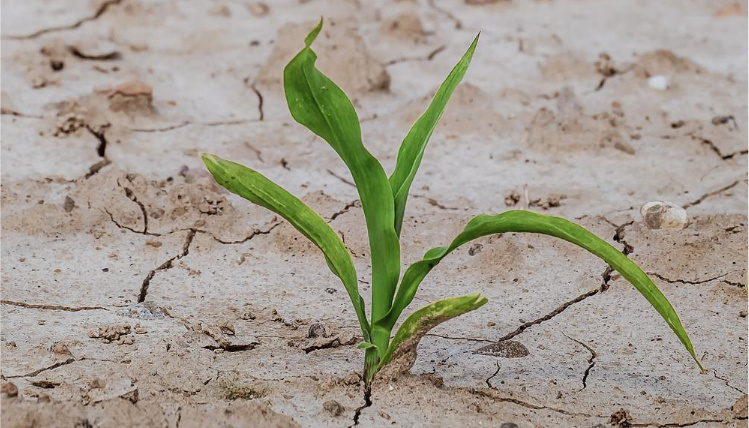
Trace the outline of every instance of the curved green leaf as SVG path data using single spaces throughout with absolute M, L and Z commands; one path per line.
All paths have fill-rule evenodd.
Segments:
M 370 327 L 367 321 L 364 302 L 358 291 L 358 282 L 351 256 L 338 235 L 325 220 L 300 200 L 256 171 L 242 165 L 208 154 L 202 154 L 202 160 L 217 182 L 231 192 L 280 215 L 288 221 L 323 252 L 329 267 L 342 281 L 353 304 L 365 341 L 370 341 Z
M 400 250 L 398 238 L 394 228 L 394 204 L 391 189 L 386 175 L 380 163 L 367 151 L 362 142 L 358 117 L 351 102 L 342 90 L 315 68 L 316 54 L 310 47 L 322 28 L 322 20 L 305 39 L 305 47 L 289 62 L 284 71 L 284 91 L 290 111 L 294 119 L 328 142 L 339 155 L 350 170 L 359 193 L 367 224 L 372 264 L 372 318 L 381 318 L 390 308 L 400 274 Z M 373 343 L 384 350 L 389 339 L 389 332 L 373 332 Z
M 410 266 L 405 273 L 390 312 L 382 319 L 373 319 L 373 328 L 392 328 L 403 310 L 410 304 L 422 280 L 441 260 L 458 247 L 472 240 L 486 235 L 509 232 L 523 232 L 545 234 L 565 240 L 581 247 L 602 259 L 631 283 L 651 304 L 674 332 L 700 367 L 703 368 L 696 355 L 690 340 L 679 318 L 671 304 L 645 273 L 633 262 L 618 250 L 582 227 L 562 218 L 547 216 L 527 211 L 509 211 L 498 215 L 481 215 L 472 219 L 448 247 L 436 247 L 427 251 L 423 259 Z
M 401 144 L 398 154 L 395 168 L 389 179 L 395 204 L 395 230 L 400 235 L 407 200 L 410 187 L 415 177 L 430 137 L 443 113 L 451 95 L 462 79 L 470 63 L 479 38 L 478 34 L 465 54 L 452 70 L 438 90 L 428 108 L 415 123 Z
M 415 360 L 416 352 L 416 347 L 425 334 L 438 325 L 448 320 L 483 306 L 489 300 L 478 293 L 437 301 L 416 311 L 407 318 L 399 328 L 376 370 L 372 375 L 396 358 L 404 357 L 405 363 L 401 370 L 409 369 Z

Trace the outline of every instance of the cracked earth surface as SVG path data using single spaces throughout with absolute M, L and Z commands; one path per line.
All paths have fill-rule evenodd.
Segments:
M 68 0 L 3 3 L 2 26 L 2 383 L 2 426 L 189 427 L 252 424 L 259 426 L 608 426 L 674 427 L 747 426 L 747 48 L 746 2 L 519 1 L 253 1 Z M 483 32 L 472 65 L 435 132 L 414 185 L 403 229 L 403 266 L 418 260 L 426 249 L 449 242 L 472 216 L 521 206 L 577 221 L 620 249 L 647 271 L 677 309 L 708 372 L 702 375 L 660 317 L 628 283 L 597 259 L 570 245 L 540 236 L 508 234 L 483 238 L 454 253 L 431 273 L 415 297 L 415 308 L 446 297 L 481 291 L 490 299 L 481 309 L 439 326 L 423 338 L 410 374 L 381 376 L 366 396 L 359 374 L 362 364 L 357 324 L 345 291 L 325 267 L 318 251 L 278 217 L 222 191 L 203 170 L 197 154 L 208 151 L 254 167 L 302 198 L 332 224 L 353 253 L 363 296 L 369 296 L 369 257 L 361 207 L 346 168 L 325 143 L 291 121 L 281 90 L 281 71 L 321 14 L 327 23 L 316 46 L 320 67 L 350 95 L 360 115 L 365 145 L 391 170 L 399 143 L 436 88 L 479 30 Z M 639 214 L 640 205 L 662 199 L 687 209 L 689 224 L 683 229 L 650 229 Z M 649 76 L 668 75 L 670 88 L 661 92 L 648 86 Z

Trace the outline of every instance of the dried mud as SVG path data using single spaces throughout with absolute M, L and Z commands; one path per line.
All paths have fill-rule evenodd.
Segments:
M 2 424 L 7 427 L 78 426 L 388 426 L 747 426 L 747 122 L 746 3 L 665 1 L 644 3 L 560 1 L 288 2 L 98 0 L 90 2 L 11 2 L 2 6 L 2 92 Z M 417 307 L 441 298 L 482 291 L 490 303 L 424 335 L 409 373 L 378 376 L 369 395 L 363 389 L 357 324 L 347 296 L 316 249 L 276 216 L 223 191 L 202 169 L 198 154 L 209 151 L 254 167 L 299 196 L 329 220 L 353 253 L 363 296 L 371 293 L 364 219 L 346 168 L 325 143 L 294 123 L 286 108 L 280 84 L 283 66 L 301 46 L 303 33 L 323 14 L 327 24 L 316 44 L 320 66 L 349 94 L 358 110 L 367 147 L 391 170 L 401 139 L 477 32 L 483 32 L 472 64 L 435 133 L 414 186 L 403 228 L 403 262 L 413 263 L 429 248 L 449 242 L 474 215 L 521 207 L 576 220 L 621 249 L 647 271 L 677 309 L 708 372 L 702 375 L 669 329 L 638 293 L 606 265 L 576 247 L 544 237 L 507 234 L 483 238 L 454 253 L 430 274 L 414 300 Z M 650 229 L 641 219 L 639 207 L 658 199 L 686 208 L 690 223 L 683 229 Z M 669 78 L 665 92 L 649 86 L 656 74 Z

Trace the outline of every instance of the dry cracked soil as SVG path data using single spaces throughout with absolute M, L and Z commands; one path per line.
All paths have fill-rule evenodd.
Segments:
M 6 2 L 2 8 L 2 427 L 400 426 L 593 427 L 747 427 L 747 1 L 500 1 L 496 0 L 304 1 L 31 0 Z M 364 219 L 347 169 L 324 142 L 291 120 L 281 90 L 282 69 L 321 14 L 327 23 L 316 45 L 320 67 L 349 94 L 358 110 L 367 147 L 391 170 L 400 140 L 478 31 L 482 36 L 472 64 L 435 133 L 414 184 L 403 231 L 403 264 L 414 262 L 429 248 L 449 242 L 472 216 L 520 207 L 571 219 L 591 229 L 640 264 L 676 307 L 708 372 L 702 374 L 660 317 L 630 285 L 600 261 L 574 246 L 542 236 L 511 234 L 483 238 L 455 253 L 432 272 L 416 295 L 416 308 L 437 299 L 481 290 L 490 300 L 483 308 L 439 326 L 422 340 L 414 367 L 406 374 L 379 377 L 367 398 L 359 375 L 363 360 L 355 318 L 346 294 L 315 248 L 279 218 L 220 189 L 203 170 L 197 154 L 208 151 L 254 167 L 299 196 L 330 221 L 352 251 L 365 297 L 371 291 Z M 687 209 L 688 225 L 655 230 L 639 213 L 644 202 L 664 200 Z

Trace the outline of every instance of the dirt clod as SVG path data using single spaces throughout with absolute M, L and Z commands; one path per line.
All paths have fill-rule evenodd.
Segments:
M 469 256 L 473 256 L 481 252 L 483 248 L 483 245 L 478 243 L 472 244 L 468 251 Z
M 598 61 L 595 63 L 596 71 L 600 74 L 605 77 L 609 77 L 615 75 L 617 72 L 613 60 L 609 54 L 605 53 L 600 53 Z
M 307 336 L 309 338 L 327 337 L 328 335 L 325 325 L 321 323 L 317 322 L 310 325 Z
M 219 325 L 220 330 L 225 334 L 230 335 L 235 335 L 235 330 L 234 326 L 230 321 L 226 320 L 223 320 Z
M 504 202 L 506 206 L 514 206 L 521 200 L 521 196 L 520 193 L 515 190 L 514 190 L 507 194 L 504 199 Z
M 103 340 L 107 343 L 116 342 L 119 344 L 132 344 L 133 341 L 132 337 L 124 337 L 130 334 L 131 330 L 131 326 L 128 324 L 111 324 L 88 331 L 88 336 L 91 338 L 99 338 Z
M 1 387 L 0 388 L 0 393 L 5 394 L 9 397 L 16 397 L 18 394 L 18 389 L 17 387 L 14 383 L 10 382 L 3 382 Z
M 56 342 L 51 346 L 51 351 L 55 353 L 55 354 L 66 355 L 70 355 L 71 353 L 67 344 L 62 342 Z
M 244 308 L 242 312 L 241 317 L 242 320 L 252 320 L 256 319 L 256 317 L 253 312 L 253 311 L 248 308 Z
M 328 400 L 323 404 L 323 408 L 334 417 L 340 416 L 345 410 L 344 406 L 337 401 L 333 400 Z
M 610 425 L 620 428 L 630 428 L 631 426 L 629 419 L 630 418 L 626 410 L 620 409 L 612 414 L 609 421 Z
M 748 412 L 748 397 L 746 393 L 741 397 L 740 397 L 732 407 L 732 411 L 737 418 L 742 418 L 746 419 Z

